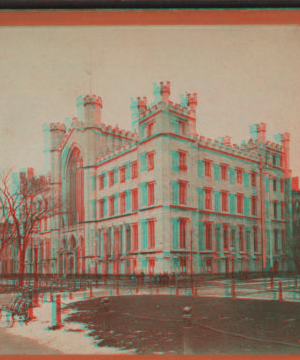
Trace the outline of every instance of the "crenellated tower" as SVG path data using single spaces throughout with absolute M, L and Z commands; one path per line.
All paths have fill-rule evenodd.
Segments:
M 77 102 L 78 120 L 83 123 L 84 127 L 90 127 L 101 126 L 102 122 L 102 98 L 98 96 L 94 95 L 87 95 L 85 96 L 80 96 L 77 98 Z

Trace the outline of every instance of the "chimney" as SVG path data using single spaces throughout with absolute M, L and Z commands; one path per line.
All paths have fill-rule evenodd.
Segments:
M 193 94 L 187 94 L 187 105 L 189 108 L 189 116 L 196 118 L 196 114 L 197 100 L 197 94 L 195 93 Z
M 156 103 L 160 102 L 161 98 L 161 90 L 160 85 L 156 84 L 158 83 L 153 83 L 153 95 L 155 100 L 155 104 Z
M 292 180 L 292 190 L 297 191 L 299 191 L 299 177 L 293 177 Z
M 30 181 L 34 176 L 34 169 L 32 168 L 27 168 L 27 179 Z
M 169 103 L 170 89 L 170 83 L 168 80 L 165 85 L 164 82 L 161 81 L 160 84 L 160 93 L 162 102 L 166 103 L 167 104 Z
M 258 124 L 254 124 L 250 125 L 250 138 L 254 141 L 258 139 Z
M 263 142 L 263 144 L 266 140 L 266 123 L 260 123 L 258 126 L 258 140 L 259 142 Z
M 147 98 L 145 97 L 142 98 L 140 97 L 137 98 L 138 108 L 139 114 L 147 109 Z
M 283 133 L 282 136 L 282 144 L 283 162 L 283 168 L 285 173 L 285 177 L 287 178 L 291 176 L 290 165 L 290 153 L 289 148 L 290 144 L 290 134 L 288 133 Z

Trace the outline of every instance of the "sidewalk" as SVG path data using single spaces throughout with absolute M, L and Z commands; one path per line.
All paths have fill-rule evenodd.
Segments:
M 0 355 L 58 355 L 62 354 L 61 352 L 48 348 L 42 345 L 38 344 L 34 341 L 23 337 L 14 335 L 7 333 L 4 329 L 0 328 Z

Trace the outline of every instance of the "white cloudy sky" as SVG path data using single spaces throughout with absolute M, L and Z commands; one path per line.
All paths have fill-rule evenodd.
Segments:
M 151 104 L 153 100 L 152 91 L 153 83 L 162 80 L 171 80 L 171 100 L 179 103 L 179 94 L 189 91 L 198 93 L 197 124 L 198 133 L 211 138 L 228 135 L 237 143 L 249 137 L 249 125 L 253 123 L 266 122 L 268 136 L 287 131 L 291 133 L 291 163 L 294 176 L 300 175 L 300 166 L 298 159 L 300 152 L 299 130 L 300 60 L 300 26 L 210 26 L 132 27 L 0 27 L 0 167 L 35 167 L 38 171 L 43 169 L 43 146 L 42 127 L 44 122 L 63 122 L 65 118 L 76 116 L 76 97 L 89 92 L 89 84 L 85 69 L 93 69 L 93 92 L 103 97 L 103 121 L 109 124 L 115 124 L 129 129 L 131 124 L 130 97 L 147 96 Z

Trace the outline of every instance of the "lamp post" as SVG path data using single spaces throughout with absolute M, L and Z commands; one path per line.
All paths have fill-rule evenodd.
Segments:
M 191 238 L 190 249 L 191 247 L 190 251 L 191 261 L 190 260 L 191 266 L 190 264 L 191 268 L 191 283 L 193 280 L 193 259 L 192 244 L 192 236 L 193 232 L 191 229 Z

